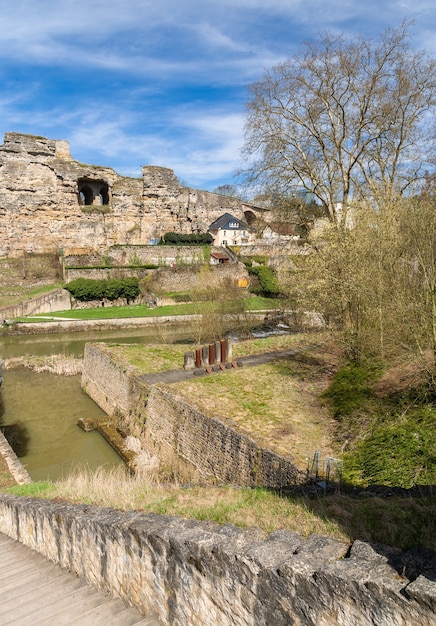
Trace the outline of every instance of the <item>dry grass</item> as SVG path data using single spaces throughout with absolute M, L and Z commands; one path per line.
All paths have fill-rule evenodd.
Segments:
M 312 333 L 298 333 L 279 335 L 273 335 L 269 337 L 246 340 L 235 342 L 233 346 L 233 355 L 235 359 L 244 356 L 288 349 L 299 349 L 307 347 L 309 344 L 323 346 L 323 349 L 332 354 L 333 348 L 328 334 L 321 332 L 316 332 Z
M 159 485 L 146 481 L 143 476 L 132 477 L 122 468 L 110 470 L 101 468 L 94 472 L 83 468 L 77 470 L 62 480 L 50 486 L 48 497 L 78 503 L 85 503 L 125 510 L 137 510 L 162 514 L 177 515 L 187 518 L 215 521 L 222 524 L 232 523 L 241 527 L 255 526 L 269 532 L 278 529 L 298 530 L 302 535 L 307 536 L 313 533 L 334 536 L 348 541 L 348 536 L 332 521 L 321 518 L 306 506 L 265 490 L 240 489 L 229 486 L 217 487 L 183 487 L 179 485 Z
M 159 372 L 171 369 L 183 369 L 184 355 L 191 348 L 187 345 L 171 344 L 158 345 L 128 344 L 108 345 L 112 355 L 121 363 L 133 365 L 139 369 L 142 373 L 152 373 Z
M 81 374 L 83 363 L 82 358 L 78 358 L 71 355 L 59 354 L 58 355 L 42 356 L 27 356 L 10 358 L 3 361 L 4 370 L 22 367 L 30 369 L 37 373 L 46 372 L 64 376 Z
M 357 498 L 341 495 L 309 499 L 301 496 L 289 497 L 264 489 L 235 488 L 231 486 L 208 487 L 155 484 L 142 476 L 131 477 L 123 468 L 111 469 L 101 468 L 95 472 L 80 468 L 58 483 L 33 483 L 11 489 L 13 493 L 96 505 L 124 510 L 133 510 L 180 516 L 186 518 L 215 521 L 220 524 L 231 523 L 244 528 L 257 527 L 268 533 L 278 529 L 297 532 L 304 537 L 314 534 L 333 537 L 348 542 L 358 538 L 399 547 L 404 550 L 419 546 L 436 550 L 436 498 L 413 499 L 409 498 Z
M 235 370 L 230 370 L 207 377 L 195 378 L 175 385 L 182 396 L 190 403 L 209 416 L 231 423 L 239 430 L 255 439 L 260 446 L 272 449 L 284 456 L 290 458 L 301 469 L 306 469 L 306 456 L 312 457 L 314 451 L 319 451 L 322 456 L 335 456 L 337 452 L 333 443 L 333 433 L 334 423 L 326 407 L 322 406 L 319 400 L 319 395 L 327 386 L 330 374 L 329 365 L 321 358 L 302 354 L 288 359 L 279 360 L 269 364 Z

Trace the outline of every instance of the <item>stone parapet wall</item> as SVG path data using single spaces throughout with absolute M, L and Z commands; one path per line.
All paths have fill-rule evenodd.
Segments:
M 79 505 L 6 495 L 0 495 L 0 531 L 38 552 L 102 589 L 137 607 L 144 615 L 157 617 L 163 626 L 285 626 L 292 625 L 311 626 L 433 626 L 436 608 L 435 570 L 429 570 L 429 561 L 421 562 L 419 569 L 412 567 L 413 557 L 392 548 L 356 541 L 352 545 L 315 535 L 305 539 L 293 532 L 277 531 L 269 535 L 257 529 L 243 530 L 233 526 L 137 512 L 123 512 L 86 505 Z

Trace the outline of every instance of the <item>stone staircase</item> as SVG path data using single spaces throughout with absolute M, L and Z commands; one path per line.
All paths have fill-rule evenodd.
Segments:
M 159 622 L 153 618 L 144 618 L 135 608 L 127 608 L 120 599 L 115 599 L 89 585 L 83 580 L 0 532 L 0 626 L 61 626 L 65 625 L 86 626 L 158 626 Z

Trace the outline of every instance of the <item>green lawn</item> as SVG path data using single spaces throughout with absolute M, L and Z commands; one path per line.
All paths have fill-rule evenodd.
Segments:
M 144 305 L 103 307 L 87 309 L 81 309 L 51 312 L 50 314 L 42 314 L 36 315 L 31 318 L 24 317 L 19 319 L 19 321 L 44 321 L 47 317 L 54 318 L 63 318 L 83 320 L 110 319 L 182 315 L 199 314 L 209 311 L 213 308 L 218 307 L 221 303 L 201 302 L 194 303 L 185 303 L 161 306 L 150 308 Z M 255 296 L 244 300 L 245 310 L 250 311 L 280 308 L 281 300 L 263 298 Z

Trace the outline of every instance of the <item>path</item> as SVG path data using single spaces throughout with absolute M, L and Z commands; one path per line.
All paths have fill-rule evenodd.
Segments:
M 315 349 L 318 345 L 310 345 L 300 349 L 290 349 L 268 352 L 246 356 L 236 358 L 233 362 L 239 367 L 248 367 L 265 364 L 276 360 L 291 357 L 306 351 Z M 195 375 L 207 375 L 205 368 L 195 370 L 169 370 L 152 374 L 146 374 L 138 376 L 141 380 L 150 385 L 158 383 L 169 384 L 179 382 L 190 379 Z
M 120 599 L 115 599 L 89 585 L 82 579 L 53 563 L 37 553 L 1 533 L 0 534 L 0 625 L 12 626 L 158 626 L 159 622 L 153 618 L 144 618 L 135 608 L 127 608 Z

